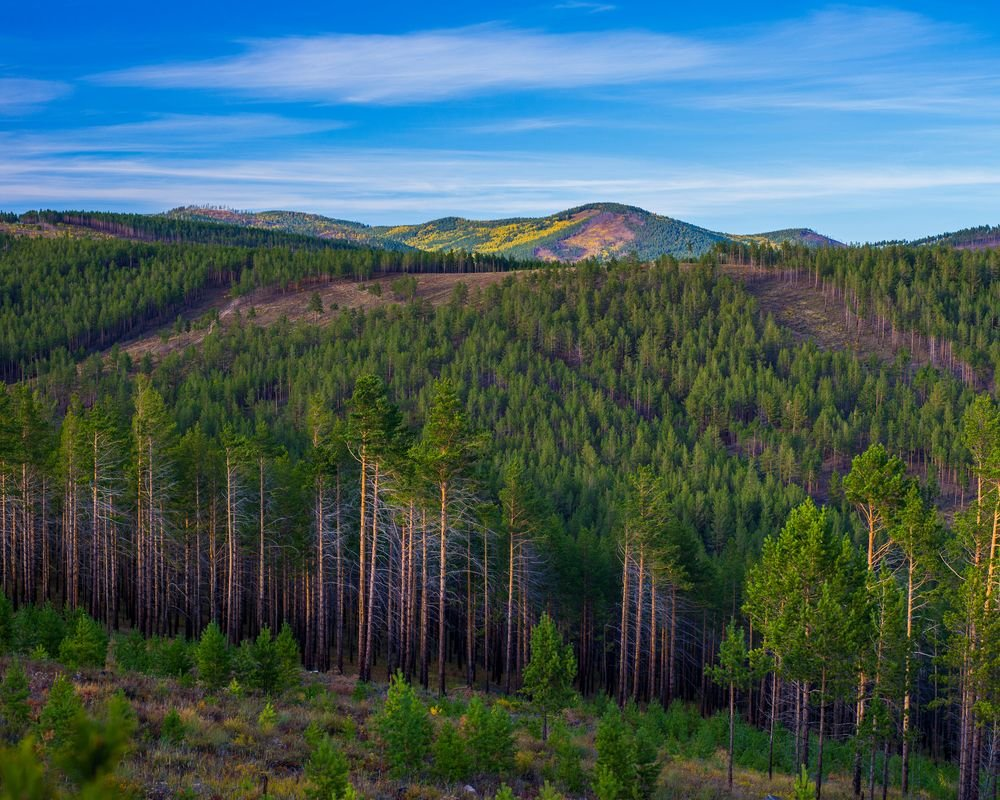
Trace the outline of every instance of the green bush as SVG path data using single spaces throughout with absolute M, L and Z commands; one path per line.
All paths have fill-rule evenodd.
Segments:
M 592 787 L 593 792 L 597 800 L 616 800 L 623 795 L 623 788 L 614 773 L 607 765 L 600 764 L 596 767 L 594 780 Z
M 269 694 L 279 694 L 299 683 L 300 677 L 298 647 L 286 623 L 277 638 L 273 638 L 269 626 L 264 626 L 254 641 L 244 640 L 237 652 L 233 663 L 234 671 L 240 683 L 250 688 Z
M 114 771 L 131 744 L 131 739 L 136 729 L 136 719 L 131 707 L 119 692 L 109 699 L 100 718 L 92 718 L 81 710 L 75 714 L 70 726 L 70 734 L 66 745 L 56 754 L 55 763 L 71 784 L 80 789 L 79 797 L 109 799 L 127 796 L 126 792 L 115 779 Z
M 511 788 L 506 783 L 502 783 L 494 796 L 493 800 L 518 800 Z
M 439 779 L 448 782 L 456 782 L 466 779 L 470 773 L 472 767 L 466 744 L 454 724 L 446 719 L 441 725 L 433 745 L 431 754 L 433 775 Z
M 58 649 L 59 660 L 70 668 L 93 667 L 102 667 L 105 663 L 108 646 L 108 638 L 103 628 L 94 620 L 86 614 L 79 614 L 71 631 L 62 641 Z
M 549 749 L 552 756 L 551 768 L 547 771 L 547 775 L 567 789 L 575 794 L 582 792 L 585 785 L 585 777 L 581 762 L 584 754 L 584 749 L 575 743 L 569 730 L 565 724 L 560 721 L 552 726 L 549 741 Z
M 506 710 L 496 704 L 489 712 L 480 698 L 474 697 L 468 704 L 463 724 L 463 733 L 467 744 L 473 767 L 476 772 L 497 775 L 506 774 L 512 770 L 515 746 L 513 724 Z
M 119 669 L 128 672 L 149 673 L 151 665 L 151 661 L 145 638 L 137 630 L 133 630 L 127 635 L 119 635 L 114 639 L 113 650 L 115 664 Z
M 278 659 L 278 671 L 279 691 L 286 691 L 298 687 L 301 682 L 301 659 L 299 647 L 290 627 L 287 622 L 282 625 L 275 643 Z
M 32 654 L 38 646 L 44 647 L 47 659 L 55 657 L 59 654 L 60 644 L 66 634 L 66 625 L 61 615 L 50 604 L 39 607 L 29 605 L 23 606 L 14 614 L 12 622 L 12 648 L 15 653 Z
M 14 612 L 12 604 L 8 597 L 0 590 L 0 655 L 6 655 L 14 648 Z
M 349 781 L 349 767 L 346 757 L 329 736 L 322 736 L 316 740 L 311 754 L 304 769 L 309 785 L 306 790 L 306 797 L 310 800 L 343 800 L 353 794 Z
M 191 646 L 183 637 L 178 636 L 174 638 L 157 640 L 154 646 L 153 659 L 156 674 L 163 677 L 181 678 L 190 674 L 194 666 L 194 657 Z
M 556 790 L 548 781 L 545 781 L 538 795 L 538 800 L 564 800 L 563 795 Z
M 59 748 L 69 740 L 73 733 L 73 723 L 77 716 L 83 714 L 83 707 L 72 683 L 63 675 L 57 675 L 52 685 L 45 705 L 40 714 L 37 726 L 40 738 L 43 743 L 54 748 Z
M 7 740 L 13 742 L 18 740 L 27 730 L 30 720 L 30 707 L 28 701 L 30 694 L 30 688 L 27 676 L 20 661 L 15 660 L 8 667 L 0 684 L 0 734 Z
M 277 722 L 277 714 L 271 702 L 267 701 L 264 707 L 258 716 L 257 724 L 260 730 L 266 734 L 270 733 L 274 728 Z
M 601 800 L 626 800 L 638 793 L 639 784 L 637 772 L 637 747 L 634 734 L 618 709 L 611 709 L 602 718 L 598 725 L 595 741 L 597 756 L 595 775 L 601 783 L 602 791 L 609 792 L 612 786 L 617 786 L 617 794 L 613 797 L 607 796 Z M 598 787 L 596 783 L 593 787 L 596 793 Z
M 197 668 L 199 681 L 210 691 L 215 691 L 225 686 L 229 679 L 231 671 L 231 655 L 228 643 L 217 624 L 213 621 L 205 628 L 195 649 L 195 660 Z
M 160 740 L 168 744 L 177 745 L 182 743 L 186 734 L 186 727 L 179 714 L 176 709 L 170 709 L 164 717 L 160 730 Z
M 401 672 L 397 672 L 391 681 L 384 707 L 377 718 L 375 727 L 386 748 L 386 757 L 397 774 L 408 775 L 420 768 L 430 748 L 433 731 L 428 711 L 409 684 L 404 679 Z

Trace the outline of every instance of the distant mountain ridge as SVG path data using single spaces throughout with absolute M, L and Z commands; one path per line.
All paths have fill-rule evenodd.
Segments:
M 606 259 L 634 255 L 644 261 L 668 254 L 681 259 L 699 257 L 720 242 L 734 241 L 776 244 L 787 241 L 814 247 L 843 245 L 806 227 L 746 235 L 725 234 L 636 207 L 615 203 L 591 203 L 543 217 L 519 217 L 490 220 L 473 220 L 460 217 L 447 217 L 413 225 L 375 226 L 300 212 L 280 211 L 248 212 L 190 206 L 167 211 L 167 217 L 279 230 L 328 239 L 341 239 L 359 244 L 399 250 L 413 249 L 436 252 L 454 250 L 503 255 L 510 258 L 576 261 L 588 258 Z
M 958 231 L 945 233 L 908 242 L 913 245 L 941 245 L 950 246 L 956 249 L 966 249 L 975 250 L 996 248 L 1000 247 L 1000 225 L 996 226 L 985 225 L 962 229 Z

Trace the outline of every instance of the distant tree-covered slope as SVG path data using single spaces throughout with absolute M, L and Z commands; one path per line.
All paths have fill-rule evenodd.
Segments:
M 732 238 L 741 241 L 756 241 L 779 245 L 786 242 L 794 244 L 800 244 L 810 247 L 845 247 L 843 243 L 818 233 L 810 228 L 792 228 L 747 235 L 733 235 Z
M 943 245 L 953 247 L 957 249 L 969 249 L 974 250 L 1000 248 L 1000 225 L 995 226 L 983 225 L 927 237 L 910 242 L 915 245 Z
M 19 222 L 29 225 L 52 226 L 58 229 L 67 228 L 77 231 L 91 231 L 98 237 L 105 236 L 149 242 L 192 243 L 246 247 L 288 247 L 297 249 L 348 248 L 353 244 L 345 240 L 325 241 L 313 236 L 280 229 L 273 230 L 253 229 L 211 222 L 154 215 L 106 212 L 42 210 L 22 214 Z
M 340 241 L 392 250 L 410 250 L 409 246 L 381 235 L 370 226 L 357 222 L 331 218 L 320 215 L 301 212 L 276 210 L 255 212 L 193 206 L 172 209 L 162 216 L 169 219 L 184 220 L 274 231 L 281 231 L 333 241 Z
M 682 259 L 700 257 L 718 243 L 736 240 L 756 240 L 774 244 L 789 241 L 815 246 L 840 246 L 836 242 L 809 229 L 799 228 L 745 236 L 738 236 L 712 231 L 693 224 L 631 206 L 614 203 L 594 203 L 576 207 L 544 217 L 519 217 L 491 220 L 476 220 L 452 216 L 421 223 L 392 226 L 373 226 L 315 215 L 289 211 L 241 212 L 222 209 L 186 207 L 167 212 L 167 217 L 286 231 L 329 239 L 338 239 L 390 249 L 415 249 L 432 252 L 461 251 L 503 255 L 511 258 L 574 262 L 589 258 L 603 260 L 631 255 L 647 261 L 667 254 Z

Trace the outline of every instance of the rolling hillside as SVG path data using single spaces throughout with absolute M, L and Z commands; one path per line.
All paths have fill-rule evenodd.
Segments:
M 1000 226 L 991 226 L 983 225 L 923 238 L 909 243 L 915 245 L 942 245 L 949 246 L 962 250 L 978 250 L 996 248 L 1000 247 Z
M 635 207 L 613 203 L 592 203 L 544 217 L 522 217 L 494 220 L 473 220 L 460 217 L 448 217 L 417 224 L 393 226 L 372 226 L 305 213 L 282 211 L 246 212 L 196 207 L 184 207 L 167 212 L 168 217 L 286 231 L 329 239 L 340 239 L 392 249 L 415 249 L 434 252 L 457 250 L 502 255 L 513 258 L 576 261 L 591 257 L 603 260 L 633 254 L 644 260 L 668 254 L 682 259 L 700 256 L 717 243 L 731 240 L 771 242 L 791 241 L 812 246 L 840 246 L 837 242 L 804 227 L 744 236 L 721 233 Z

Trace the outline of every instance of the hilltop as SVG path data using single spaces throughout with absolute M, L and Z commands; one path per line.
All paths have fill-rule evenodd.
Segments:
M 687 222 L 619 203 L 591 203 L 542 217 L 516 217 L 492 220 L 476 220 L 453 216 L 420 223 L 392 226 L 370 226 L 360 223 L 299 212 L 283 211 L 247 212 L 189 206 L 168 211 L 166 217 L 274 230 L 397 250 L 411 249 L 434 252 L 459 250 L 517 258 L 573 262 L 589 258 L 604 260 L 632 255 L 644 260 L 670 255 L 679 258 L 698 258 L 718 243 L 729 241 L 755 241 L 773 244 L 789 241 L 813 246 L 840 246 L 840 243 L 804 227 L 758 234 L 736 235 L 713 231 Z
M 996 226 L 985 225 L 962 229 L 958 231 L 939 234 L 910 242 L 913 245 L 941 245 L 953 247 L 962 250 L 980 250 L 1000 247 L 1000 225 Z

